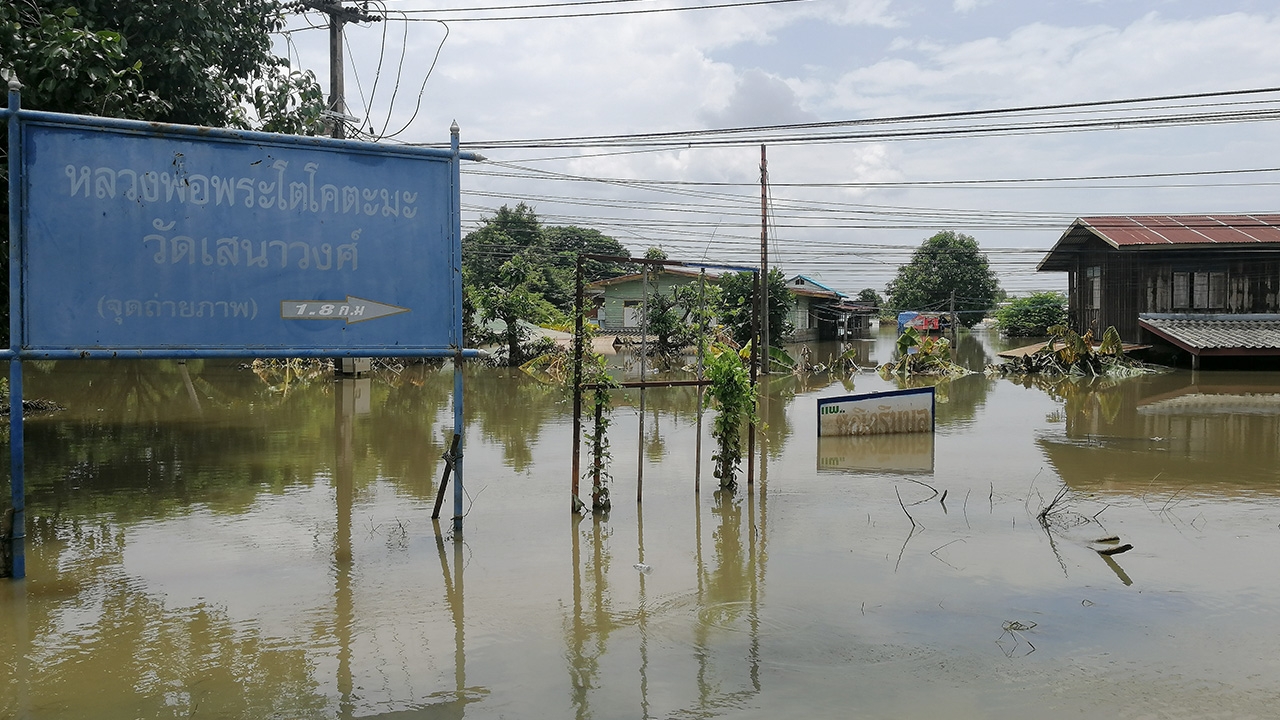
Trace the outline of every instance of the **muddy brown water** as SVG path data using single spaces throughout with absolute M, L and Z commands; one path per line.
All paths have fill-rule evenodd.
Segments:
M 817 396 L 893 388 L 874 374 L 772 378 L 755 483 L 716 493 L 707 415 L 699 435 L 695 393 L 687 388 L 646 392 L 644 440 L 638 437 L 638 394 L 619 394 L 611 434 L 614 509 L 606 519 L 570 515 L 570 405 L 560 393 L 514 373 L 472 367 L 467 373 L 466 514 L 461 537 L 429 520 L 451 417 L 449 366 L 382 370 L 372 380 L 336 383 L 301 372 L 252 373 L 228 362 L 87 362 L 29 363 L 26 391 L 67 408 L 28 420 L 28 580 L 0 582 L 0 718 L 779 718 L 1274 717 L 1280 698 L 1280 373 L 1174 372 L 1130 379 L 1027 384 L 975 374 L 940 385 L 936 436 L 856 441 L 815 438 Z M 1007 342 L 980 333 L 960 338 L 959 359 L 978 368 Z M 858 343 L 863 365 L 889 359 L 891 336 Z M 1045 527 L 1036 518 L 1064 490 Z M 643 463 L 643 503 L 635 502 L 639 462 Z M 1109 556 L 1096 551 L 1126 544 L 1133 549 Z

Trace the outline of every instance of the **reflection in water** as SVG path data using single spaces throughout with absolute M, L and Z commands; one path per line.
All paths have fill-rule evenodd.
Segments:
M 466 543 L 429 520 L 449 416 L 450 373 L 438 363 L 378 373 L 367 386 L 280 372 L 263 379 L 229 364 L 55 363 L 29 373 L 29 390 L 69 409 L 30 420 L 29 579 L 0 591 L 0 718 L 273 717 L 344 718 L 937 716 L 963 718 L 1088 717 L 1152 714 L 1268 716 L 1273 706 L 1279 580 L 1262 571 L 1280 550 L 1275 531 L 1280 375 L 1174 374 L 1124 381 L 1030 386 L 972 376 L 950 384 L 938 432 L 925 447 L 841 448 L 816 440 L 815 397 L 846 392 L 840 379 L 816 375 L 772 377 L 755 492 L 695 493 L 698 393 L 687 388 L 650 392 L 646 398 L 645 504 L 617 503 L 609 517 L 563 517 L 569 424 L 562 395 L 520 376 L 469 368 L 468 452 L 473 469 Z M 1041 493 L 1051 498 L 1061 478 L 1071 489 L 1068 510 L 1092 521 L 1046 534 L 1035 518 Z M 996 639 L 1011 626 L 1037 647 L 1030 659 L 1003 655 Z M 1112 558 L 1094 552 L 1099 521 L 1135 549 Z M 873 374 L 846 380 L 865 393 L 893 387 Z M 913 469 L 948 496 L 929 498 Z M 636 434 L 618 435 L 630 465 Z M 859 470 L 824 473 L 824 458 Z M 1182 521 L 1162 510 L 1181 502 Z
M 1204 491 L 1235 487 L 1242 491 L 1276 493 L 1280 470 L 1280 387 L 1271 376 L 1262 374 L 1175 372 L 1124 379 L 1069 379 L 1045 387 L 1046 391 L 1064 401 L 1065 432 L 1045 432 L 1037 441 L 1064 480 L 1078 489 L 1103 489 L 1140 494 L 1155 491 Z
M 577 515 L 571 516 L 572 600 L 563 624 L 572 707 L 575 717 L 654 716 L 650 688 L 662 687 L 663 717 L 710 717 L 740 706 L 761 690 L 761 638 L 760 605 L 767 559 L 767 524 L 764 510 L 753 494 L 739 495 L 721 490 L 714 493 L 711 560 L 703 556 L 702 502 L 694 502 L 696 590 L 692 598 L 649 600 L 650 567 L 646 563 L 643 515 L 636 516 L 638 562 L 635 567 L 613 566 L 614 533 L 606 522 Z M 676 643 L 688 645 L 689 658 L 672 658 L 668 650 L 660 666 L 650 662 L 650 647 L 655 639 L 649 625 L 653 614 L 663 616 L 691 601 L 697 614 L 690 636 Z M 638 658 L 634 692 L 617 684 L 627 682 L 627 675 L 608 674 L 606 668 L 622 663 L 633 646 Z M 631 584 L 614 578 L 636 574 L 636 603 L 631 608 L 611 586 Z M 688 680 L 693 679 L 692 696 L 686 704 L 672 706 L 672 698 L 685 695 Z M 635 697 L 639 714 L 619 703 L 622 697 Z M 671 671 L 692 661 L 692 676 Z M 658 636 L 665 647 L 672 641 Z M 661 677 L 655 684 L 654 671 Z
M 847 471 L 933 474 L 934 469 L 935 439 L 933 433 L 900 433 L 896 434 L 858 436 L 824 436 L 817 439 L 817 466 L 819 471 Z

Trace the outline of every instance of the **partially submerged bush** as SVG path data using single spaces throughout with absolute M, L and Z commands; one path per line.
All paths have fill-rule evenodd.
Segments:
M 1067 318 L 1067 298 L 1060 293 L 1052 292 L 1038 292 L 1024 298 L 1016 298 L 997 311 L 996 316 L 998 326 L 1001 333 L 1008 336 L 1043 336 L 1049 334 L 1049 328 L 1066 324 Z
M 1037 374 L 1052 375 L 1105 376 L 1116 377 L 1150 373 L 1156 369 L 1126 356 L 1120 336 L 1114 327 L 1109 327 L 1103 334 L 1102 342 L 1095 348 L 1091 330 L 1082 336 L 1063 326 L 1059 325 L 1049 328 L 1050 340 L 1039 350 L 1021 357 L 1013 358 L 1002 364 L 989 366 L 988 372 L 992 374 L 1009 375 Z
M 913 328 L 907 327 L 897 341 L 897 360 L 884 363 L 877 368 L 879 373 L 883 378 L 896 377 L 903 379 L 915 375 L 939 377 L 957 377 L 969 374 L 969 370 L 950 361 L 950 342 L 943 336 L 922 335 Z

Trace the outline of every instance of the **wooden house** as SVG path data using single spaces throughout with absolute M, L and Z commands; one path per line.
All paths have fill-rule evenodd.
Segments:
M 1198 367 L 1202 356 L 1280 355 L 1280 215 L 1183 215 L 1175 216 L 1115 216 L 1085 217 L 1075 220 L 1037 267 L 1041 271 L 1068 273 L 1069 322 L 1076 332 L 1092 331 L 1096 339 L 1112 325 L 1126 342 L 1163 342 L 1190 353 L 1193 366 Z

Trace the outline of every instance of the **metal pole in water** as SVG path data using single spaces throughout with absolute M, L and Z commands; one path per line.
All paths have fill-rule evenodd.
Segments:
M 647 380 L 647 347 L 648 319 L 647 311 L 648 305 L 648 277 L 650 264 L 642 263 L 641 336 L 640 379 L 642 383 Z M 637 503 L 641 502 L 643 493 L 644 439 L 645 388 L 642 384 L 639 391 L 637 484 Z
M 21 126 L 19 120 L 21 84 L 16 77 L 8 82 L 10 114 L 8 120 L 9 144 L 9 264 L 10 282 L 9 313 L 10 349 L 13 358 L 10 362 L 10 427 L 12 527 L 9 538 L 2 539 L 10 544 L 10 565 L 11 577 L 16 580 L 25 578 L 25 503 L 22 365 L 16 354 L 21 347 L 21 246 L 23 237 L 21 223 L 21 187 L 23 183 L 23 169 L 21 157 Z
M 460 240 L 461 235 L 460 186 L 460 129 L 456 121 L 451 124 L 451 172 L 453 189 L 450 195 L 452 243 L 454 249 L 453 270 L 454 295 L 456 303 L 454 315 L 455 354 L 453 359 L 454 371 L 454 391 L 453 398 L 454 434 L 458 439 L 457 448 L 453 462 L 454 488 L 454 509 L 453 526 L 455 540 L 460 540 L 463 523 L 463 508 L 464 488 L 463 484 L 464 426 L 463 401 L 464 384 L 463 371 L 463 338 L 462 276 Z
M 754 300 L 752 304 L 752 324 L 750 370 L 750 378 L 753 395 L 758 392 L 758 372 L 760 360 L 761 320 L 760 272 L 756 272 L 753 276 L 752 296 Z M 749 421 L 748 436 L 747 471 L 747 482 L 749 487 L 754 484 L 756 425 L 754 419 Z M 764 361 L 767 362 L 767 347 Z
M 581 252 L 577 255 L 575 275 L 576 279 L 573 360 L 573 447 L 572 451 L 571 510 L 576 513 L 579 500 L 580 462 L 582 391 L 583 336 L 584 328 L 584 262 Z

